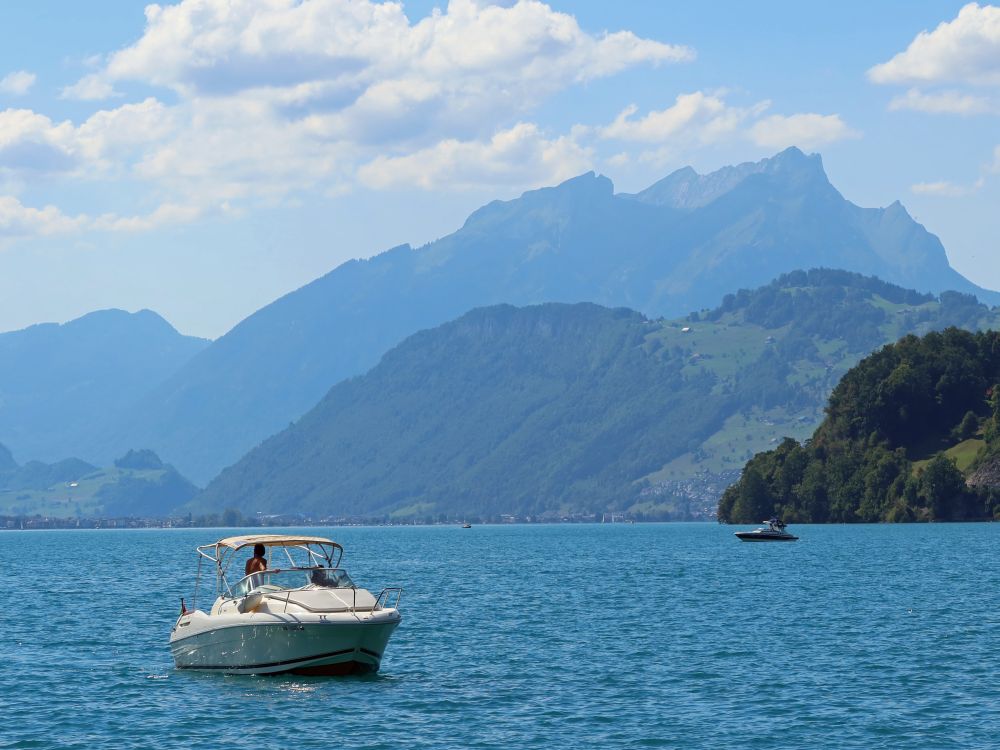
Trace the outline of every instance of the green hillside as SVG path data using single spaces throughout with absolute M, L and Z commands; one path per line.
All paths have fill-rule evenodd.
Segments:
M 19 467 L 5 447 L 0 446 L 0 509 L 1 516 L 47 516 L 59 518 L 88 517 L 164 517 L 194 496 L 198 489 L 171 466 L 163 464 L 153 451 L 131 451 L 107 468 L 98 468 L 77 459 L 69 459 L 50 464 L 32 460 Z
M 340 383 L 304 418 L 268 440 L 214 480 L 190 507 L 197 511 L 213 511 L 239 504 L 243 513 L 304 512 L 320 516 L 555 515 L 623 510 L 651 518 L 698 518 L 713 514 L 727 469 L 737 472 L 751 455 L 787 433 L 807 436 L 820 420 L 822 406 L 837 380 L 867 352 L 906 333 L 957 324 L 976 328 L 994 323 L 994 314 L 969 296 L 945 292 L 939 299 L 847 272 L 817 270 L 788 274 L 759 290 L 727 296 L 719 308 L 678 320 L 651 321 L 635 312 L 586 304 L 483 308 L 445 325 L 412 336 L 393 350 L 369 374 Z
M 741 479 L 726 490 L 719 504 L 720 521 L 754 522 L 776 514 L 788 521 L 832 522 L 990 519 L 1000 510 L 1000 496 L 989 484 L 965 481 L 968 474 L 994 457 L 1000 448 L 997 426 L 1000 415 L 1000 333 L 993 331 L 973 333 L 953 328 L 919 337 L 910 335 L 868 357 L 846 374 L 830 396 L 826 417 L 809 441 L 784 440 L 776 449 L 755 455 L 747 464 Z
M 722 489 L 737 478 L 749 458 L 789 437 L 801 441 L 812 435 L 823 419 L 826 400 L 843 375 L 874 349 L 910 333 L 920 335 L 951 326 L 972 330 L 1000 327 L 1000 314 L 981 304 L 972 296 L 948 291 L 936 298 L 847 272 L 821 269 L 787 274 L 764 287 L 727 296 L 722 305 L 693 321 L 676 322 L 663 332 L 663 346 L 678 346 L 689 358 L 688 369 L 702 368 L 719 378 L 714 394 L 722 394 L 742 381 L 743 398 L 724 424 L 698 447 L 675 458 L 645 478 L 651 485 L 646 498 L 687 498 L 689 502 L 714 507 Z

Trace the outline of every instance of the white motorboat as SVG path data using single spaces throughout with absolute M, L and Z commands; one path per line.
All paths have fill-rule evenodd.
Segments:
M 339 567 L 344 549 L 337 543 L 321 537 L 274 535 L 253 535 L 225 538 L 213 544 L 198 547 L 198 577 L 191 611 L 184 606 L 170 634 L 170 646 L 177 669 L 243 674 L 273 674 L 285 672 L 313 675 L 343 675 L 377 671 L 390 636 L 402 619 L 397 607 L 403 590 L 397 587 L 383 589 L 377 596 L 355 585 L 346 571 Z M 245 575 L 231 586 L 226 575 L 240 550 L 263 544 L 268 562 L 266 569 Z M 209 612 L 196 609 L 203 560 L 210 560 L 214 566 L 215 600 Z
M 772 518 L 765 522 L 766 526 L 749 531 L 735 532 L 735 535 L 742 541 L 795 541 L 799 538 L 786 531 L 786 524 L 777 518 Z

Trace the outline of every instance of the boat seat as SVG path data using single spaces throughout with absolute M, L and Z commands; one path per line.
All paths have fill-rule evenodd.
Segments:
M 375 605 L 375 598 L 371 593 L 363 589 L 354 590 L 350 589 L 327 589 L 323 588 L 286 591 L 267 595 L 273 606 L 280 604 L 284 605 L 285 601 L 311 612 L 345 612 L 353 609 L 357 611 L 371 611 Z

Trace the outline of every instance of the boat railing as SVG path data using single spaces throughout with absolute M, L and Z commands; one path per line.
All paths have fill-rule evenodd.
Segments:
M 374 606 L 372 607 L 372 611 L 377 611 L 383 609 L 398 609 L 398 605 L 403 591 L 402 587 L 387 587 L 382 590 L 376 599 Z M 391 606 L 388 605 L 391 600 Z

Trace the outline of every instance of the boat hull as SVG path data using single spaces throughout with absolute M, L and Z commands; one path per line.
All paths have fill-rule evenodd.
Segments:
M 388 641 L 401 619 L 396 610 L 381 610 L 375 613 L 360 615 L 239 615 L 210 617 L 201 612 L 191 613 L 180 618 L 171 635 L 170 646 L 177 669 L 235 674 L 271 674 L 290 673 L 310 675 L 340 675 L 377 672 Z
M 790 534 L 782 535 L 768 535 L 751 532 L 736 532 L 735 534 L 741 541 L 750 542 L 768 542 L 797 541 L 798 537 Z

